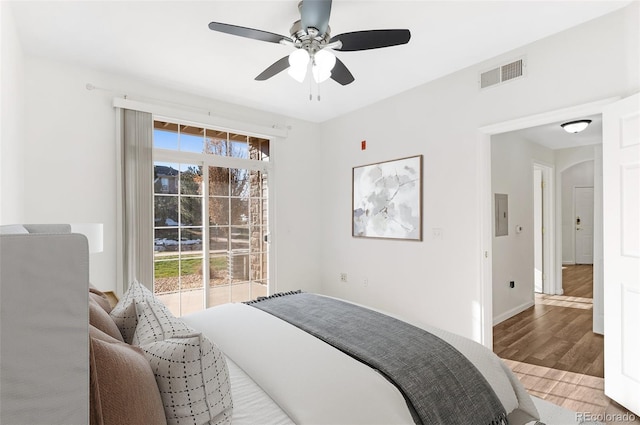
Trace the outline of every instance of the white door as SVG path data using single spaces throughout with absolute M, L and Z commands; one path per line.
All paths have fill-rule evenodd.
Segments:
M 575 264 L 593 264 L 593 232 L 594 228 L 593 224 L 594 212 L 594 191 L 593 187 L 574 187 L 574 208 L 575 260 Z
M 605 372 L 605 394 L 635 413 L 640 415 L 640 224 L 640 94 L 635 94 L 605 108 L 603 115 L 603 183 L 604 283 Z
M 542 170 L 534 165 L 533 193 L 534 191 L 534 291 L 537 293 L 543 293 L 543 218 Z

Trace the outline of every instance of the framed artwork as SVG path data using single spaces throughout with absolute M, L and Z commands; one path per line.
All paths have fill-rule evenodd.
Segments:
M 422 155 L 410 157 L 361 166 L 353 167 L 352 184 L 352 237 L 377 238 L 422 241 Z

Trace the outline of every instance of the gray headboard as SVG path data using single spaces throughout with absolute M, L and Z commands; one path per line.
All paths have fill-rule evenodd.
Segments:
M 0 360 L 0 424 L 63 424 L 68 425 L 87 424 L 89 419 L 88 287 L 89 283 L 89 263 L 88 244 L 85 236 L 71 233 L 70 225 L 0 225 Z

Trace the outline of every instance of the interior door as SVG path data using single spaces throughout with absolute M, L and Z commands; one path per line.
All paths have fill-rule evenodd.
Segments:
M 605 352 L 605 394 L 635 413 L 640 414 L 640 342 L 640 256 L 640 94 L 636 94 L 606 107 L 603 114 L 603 194 L 604 302 Z
M 593 187 L 574 187 L 575 239 L 575 264 L 593 264 L 593 250 L 594 244 L 593 237 L 594 225 L 593 227 L 594 211 L 594 191 Z

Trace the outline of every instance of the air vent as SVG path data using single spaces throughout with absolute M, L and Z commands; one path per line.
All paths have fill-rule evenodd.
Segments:
M 501 82 L 501 77 L 500 68 L 496 68 L 489 71 L 485 72 L 481 74 L 481 88 L 488 87 L 497 84 Z
M 485 88 L 524 76 L 524 59 L 519 59 L 517 60 L 497 67 L 481 73 L 480 76 L 480 88 Z

